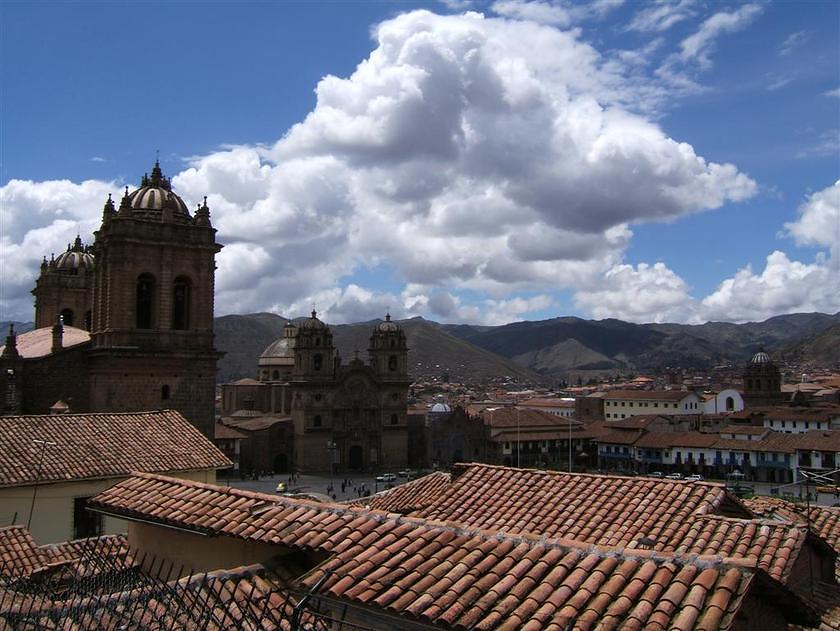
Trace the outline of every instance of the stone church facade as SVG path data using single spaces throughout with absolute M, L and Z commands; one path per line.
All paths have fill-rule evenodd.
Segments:
M 410 383 L 407 364 L 408 351 L 405 334 L 389 315 L 371 332 L 367 364 L 357 356 L 344 365 L 335 347 L 329 327 L 313 311 L 310 317 L 297 325 L 290 323 L 284 329 L 283 336 L 268 346 L 258 361 L 258 380 L 247 379 L 222 386 L 222 420 L 236 427 L 238 418 L 260 415 L 288 418 L 293 428 L 290 468 L 304 472 L 388 470 L 405 467 L 408 459 L 408 421 L 407 402 Z
M 214 349 L 213 330 L 215 255 L 222 248 L 216 241 L 206 201 L 191 214 L 156 162 L 150 175 L 145 175 L 136 191 L 126 190 L 117 208 L 109 195 L 92 246 L 85 246 L 80 238 L 58 257 L 45 258 L 34 289 L 36 330 L 17 336 L 11 334 L 0 351 L 1 383 L 4 413 L 34 414 L 45 413 L 60 398 L 75 412 L 136 411 L 167 408 L 178 410 L 206 436 L 213 437 L 216 367 L 220 354 Z

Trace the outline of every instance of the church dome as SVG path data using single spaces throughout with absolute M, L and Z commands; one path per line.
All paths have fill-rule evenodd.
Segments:
M 261 366 L 294 364 L 296 340 L 297 329 L 290 321 L 284 326 L 283 336 L 268 345 L 259 358 L 258 364 Z
M 765 351 L 760 351 L 754 355 L 751 360 L 750 364 L 772 364 L 772 361 L 770 357 Z
M 378 325 L 376 330 L 380 332 L 388 333 L 389 332 L 397 332 L 401 329 L 397 324 L 391 321 L 391 317 L 389 313 L 386 313 L 385 320 Z
M 431 413 L 447 413 L 451 412 L 451 407 L 447 404 L 442 402 L 438 402 L 433 405 L 430 410 Z
M 303 322 L 301 325 L 301 329 L 308 330 L 322 330 L 327 328 L 327 326 L 324 322 L 317 318 L 317 313 L 314 309 L 311 313 L 311 317 Z
M 68 244 L 67 250 L 54 259 L 54 268 L 61 272 L 71 274 L 82 274 L 92 269 L 94 264 L 94 257 L 89 248 L 83 245 L 79 235 L 72 246 Z
M 260 356 L 260 359 L 287 358 L 294 358 L 294 339 L 280 338 L 270 344 L 263 352 Z
M 139 219 L 172 221 L 176 223 L 189 224 L 193 222 L 184 200 L 172 191 L 170 180 L 163 175 L 159 164 L 156 160 L 151 176 L 144 175 L 141 181 L 141 186 L 133 192 L 127 194 L 127 201 L 132 211 L 132 216 Z

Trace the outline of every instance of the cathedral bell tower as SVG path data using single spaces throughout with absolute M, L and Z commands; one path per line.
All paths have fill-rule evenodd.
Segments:
M 407 357 L 408 351 L 406 337 L 400 326 L 391 321 L 391 314 L 386 314 L 385 319 L 372 332 L 369 344 L 369 358 L 370 364 L 377 376 L 384 381 L 404 381 L 408 379 L 407 370 Z
M 321 381 L 327 381 L 335 378 L 335 360 L 336 354 L 330 329 L 324 322 L 317 318 L 317 312 L 313 310 L 310 317 L 299 325 L 294 345 L 295 353 L 295 364 L 292 374 L 294 380 Z
M 372 331 L 369 342 L 369 361 L 373 374 L 380 384 L 379 394 L 381 415 L 380 424 L 383 429 L 382 447 L 385 452 L 396 452 L 401 448 L 391 443 L 402 438 L 395 437 L 393 430 L 401 430 L 407 428 L 407 400 L 408 388 L 411 382 L 407 371 L 408 353 L 406 335 L 399 325 L 391 321 L 391 314 L 386 314 L 385 319 Z
M 170 183 L 156 161 L 150 175 L 144 175 L 138 188 L 131 193 L 127 187 L 117 210 L 110 198 L 104 207 L 101 226 L 95 234 L 90 366 L 91 370 L 91 404 L 94 411 L 125 411 L 170 408 L 178 410 L 208 437 L 213 437 L 216 366 L 220 354 L 214 350 L 213 330 L 215 254 L 222 248 L 216 241 L 206 201 L 191 215 L 182 199 L 172 191 Z
M 35 298 L 35 328 L 51 327 L 61 315 L 64 325 L 91 330 L 92 289 L 94 272 L 94 258 L 91 247 L 84 244 L 78 235 L 74 243 L 67 245 L 67 250 L 56 257 L 52 255 L 49 261 L 45 257 L 41 265 L 40 274 L 32 291 Z

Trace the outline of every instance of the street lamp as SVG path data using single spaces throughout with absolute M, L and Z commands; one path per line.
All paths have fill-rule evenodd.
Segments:
M 335 441 L 327 439 L 327 449 L 330 455 L 329 461 L 330 467 L 330 490 L 332 494 L 334 487 L 334 482 L 333 478 L 335 471 L 335 452 L 338 447 Z

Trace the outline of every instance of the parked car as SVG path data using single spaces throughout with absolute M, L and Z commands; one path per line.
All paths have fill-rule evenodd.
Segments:
M 400 470 L 397 474 L 399 477 L 403 478 L 407 478 L 411 477 L 411 470 L 405 469 L 404 470 Z
M 278 482 L 276 489 L 276 492 L 281 493 L 283 493 L 287 491 L 286 483 L 282 482 Z
M 396 475 L 392 473 L 386 473 L 380 475 L 376 477 L 376 482 L 390 482 L 396 480 Z
M 664 477 L 667 479 L 676 480 L 680 480 L 683 478 L 682 474 L 678 473 L 672 473 Z
M 697 474 L 693 474 L 688 476 L 685 478 L 687 481 L 701 481 L 704 479 L 702 475 Z
M 663 472 L 659 471 L 656 471 L 649 474 L 648 473 L 649 477 L 659 478 L 663 478 L 664 476 Z

